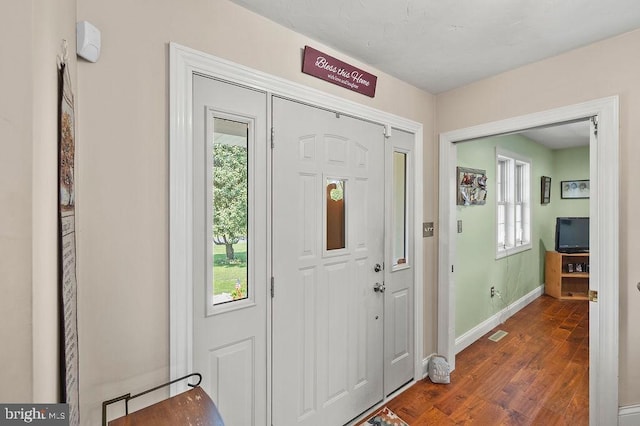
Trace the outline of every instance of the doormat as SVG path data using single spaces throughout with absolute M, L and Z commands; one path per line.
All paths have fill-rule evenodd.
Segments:
M 366 426 L 370 425 L 381 426 L 409 426 L 409 425 L 388 408 L 384 407 L 369 418 L 363 422 L 358 424 L 357 426 Z
M 499 330 L 491 336 L 488 339 L 492 341 L 497 342 L 507 335 L 509 333 L 502 330 Z

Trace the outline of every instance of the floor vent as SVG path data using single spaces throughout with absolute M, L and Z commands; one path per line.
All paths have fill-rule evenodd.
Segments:
M 509 333 L 502 330 L 500 330 L 498 331 L 489 337 L 489 340 L 496 342 L 497 342 L 507 335 Z

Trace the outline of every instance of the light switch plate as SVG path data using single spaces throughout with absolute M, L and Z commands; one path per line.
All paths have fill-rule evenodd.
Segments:
M 434 222 L 427 222 L 423 223 L 423 237 L 433 237 L 434 235 Z
M 457 231 L 458 233 L 462 233 L 462 220 L 458 220 L 457 223 Z

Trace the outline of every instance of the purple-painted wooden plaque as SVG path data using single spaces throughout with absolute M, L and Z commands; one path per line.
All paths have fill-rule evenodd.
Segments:
M 304 52 L 302 72 L 334 84 L 371 97 L 375 97 L 375 91 L 378 77 L 321 52 L 309 46 L 305 46 Z

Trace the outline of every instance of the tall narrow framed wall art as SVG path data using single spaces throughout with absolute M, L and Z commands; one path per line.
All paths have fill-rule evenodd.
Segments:
M 59 89 L 58 159 L 58 283 L 60 314 L 59 324 L 60 330 L 60 370 L 62 402 L 67 403 L 69 408 L 69 426 L 79 426 L 79 370 L 78 347 L 77 305 L 76 256 L 75 221 L 75 126 L 74 99 L 66 56 L 66 42 L 64 60 L 60 61 L 58 73 Z
M 551 185 L 551 177 L 545 176 L 541 176 L 541 204 L 545 205 L 550 203 Z

